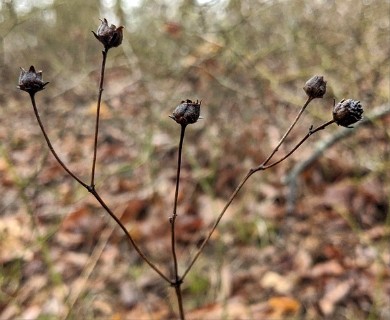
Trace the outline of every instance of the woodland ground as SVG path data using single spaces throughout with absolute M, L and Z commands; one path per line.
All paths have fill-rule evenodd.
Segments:
M 174 292 L 138 256 L 96 201 L 63 171 L 49 152 L 35 119 L 27 94 L 16 89 L 20 67 L 27 68 L 33 63 L 50 83 L 45 90 L 37 94 L 37 103 L 46 127 L 60 156 L 79 176 L 88 181 L 91 167 L 96 101 L 102 48 L 90 31 L 97 28 L 100 16 L 125 27 L 125 38 L 121 47 L 110 50 L 107 65 L 97 166 L 97 189 L 149 257 L 167 273 L 172 269 L 169 219 L 173 205 L 177 155 L 180 127 L 168 117 L 182 99 L 202 99 L 201 120 L 186 130 L 177 224 L 179 268 L 183 270 L 228 198 L 249 168 L 262 162 L 282 136 L 306 99 L 302 86 L 313 74 L 322 74 L 329 83 L 325 98 L 313 102 L 278 154 L 285 154 L 311 127 L 331 119 L 333 99 L 351 98 L 363 102 L 366 117 L 378 110 L 387 110 L 387 114 L 356 128 L 347 136 L 328 148 L 297 176 L 293 175 L 297 167 L 312 156 L 320 146 L 345 129 L 334 125 L 310 138 L 294 155 L 281 165 L 252 176 L 229 209 L 209 244 L 184 283 L 184 306 L 189 319 L 390 319 L 390 203 L 389 28 L 389 1 L 255 1 L 234 0 L 199 5 L 191 1 L 179 1 L 174 5 L 156 1 L 144 1 L 140 8 L 127 9 L 117 1 L 102 1 L 100 9 L 94 1 L 57 1 L 21 11 L 13 1 L 1 3 L 0 178 L 0 319 L 171 319 L 176 307 Z

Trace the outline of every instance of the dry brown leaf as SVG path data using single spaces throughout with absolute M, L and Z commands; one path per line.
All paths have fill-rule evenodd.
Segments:
M 341 180 L 341 182 L 327 186 L 325 193 L 321 196 L 322 204 L 334 208 L 338 210 L 345 211 L 349 209 L 351 205 L 351 201 L 356 191 L 355 185 L 350 181 Z
M 109 315 L 113 313 L 113 306 L 107 301 L 100 299 L 96 299 L 95 301 L 94 299 L 92 306 L 95 312 L 96 312 L 102 316 L 103 318 L 107 318 Z
M 309 268 L 312 266 L 313 260 L 311 256 L 308 252 L 307 250 L 301 249 L 296 253 L 296 255 L 294 257 L 294 264 L 296 272 L 303 274 L 307 272 L 308 272 Z
M 319 302 L 319 306 L 323 314 L 328 315 L 326 316 L 332 315 L 335 309 L 336 304 L 340 302 L 349 292 L 351 289 L 353 284 L 351 280 L 348 280 L 328 287 L 325 294 L 321 300 Z
M 183 27 L 181 24 L 173 21 L 168 21 L 163 24 L 163 31 L 170 36 L 174 38 L 179 38 L 182 33 Z
M 0 219 L 0 263 L 5 263 L 14 259 L 20 259 L 29 260 L 33 258 L 33 253 L 32 249 L 27 246 L 28 237 L 31 235 L 30 224 L 26 221 L 26 217 L 14 215 L 15 216 L 5 216 Z
M 262 278 L 260 284 L 261 282 L 262 287 L 272 289 L 279 293 L 286 293 L 290 292 L 294 285 L 294 283 L 291 278 L 287 276 L 283 276 L 277 273 L 272 271 L 267 271 Z
M 108 119 L 112 117 L 112 113 L 106 103 L 102 101 L 100 107 L 100 115 L 101 119 Z M 96 115 L 96 110 L 97 106 L 95 102 L 94 102 L 90 104 L 88 108 L 88 113 L 91 115 Z
M 197 216 L 189 215 L 184 215 L 179 217 L 176 222 L 176 230 L 177 240 L 180 241 L 185 241 L 183 242 L 194 240 L 199 237 L 201 231 L 203 226 L 203 222 L 201 218 Z
M 208 319 L 210 320 L 227 318 L 229 319 L 242 320 L 251 318 L 250 307 L 245 303 L 241 297 L 233 297 L 224 303 L 220 303 L 210 304 L 201 308 L 188 313 L 186 318 L 195 320 L 200 319 Z
M 120 216 L 120 219 L 123 224 L 125 224 L 129 222 L 133 222 L 136 220 L 140 220 L 144 218 L 143 213 L 145 213 L 150 203 L 145 199 L 134 198 L 134 199 L 129 200 L 126 205 L 126 207 Z
M 323 263 L 321 263 L 314 265 L 312 269 L 308 271 L 308 276 L 312 278 L 316 278 L 324 276 L 337 276 L 343 273 L 344 272 L 344 268 L 335 260 L 331 260 Z
M 73 231 L 82 227 L 83 226 L 88 225 L 88 222 L 90 218 L 91 212 L 89 208 L 85 206 L 81 206 L 83 207 L 78 208 L 66 216 L 63 220 L 60 229 L 62 231 Z
M 120 313 L 117 312 L 115 313 L 111 316 L 110 320 L 120 320 L 124 319 Z
M 288 315 L 291 316 L 297 315 L 301 307 L 299 301 L 295 300 L 294 298 L 286 297 L 280 296 L 282 297 L 274 297 L 268 300 L 267 304 L 271 310 L 269 316 L 273 318 L 277 318 L 278 319 Z
M 62 246 L 66 248 L 76 247 L 77 246 L 83 243 L 85 236 L 82 234 L 76 234 L 72 232 L 67 232 L 61 231 L 56 234 L 56 241 Z

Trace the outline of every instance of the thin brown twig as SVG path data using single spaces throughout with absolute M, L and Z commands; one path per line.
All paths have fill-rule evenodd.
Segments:
M 254 168 L 255 171 L 264 170 L 271 168 L 271 167 L 275 166 L 286 159 L 296 151 L 310 136 L 319 131 L 324 129 L 331 124 L 335 122 L 333 119 L 321 125 L 314 129 L 310 128 L 309 131 L 293 149 L 280 159 L 276 161 L 271 164 L 267 165 L 264 163 L 256 168 Z
M 174 202 L 173 213 L 169 220 L 171 225 L 171 244 L 172 254 L 174 266 L 174 282 L 171 284 L 175 287 L 175 291 L 179 307 L 180 315 L 180 319 L 184 320 L 185 316 L 183 307 L 181 289 L 181 285 L 182 281 L 180 279 L 179 275 L 177 258 L 176 251 L 176 242 L 175 223 L 177 215 L 178 196 L 179 190 L 180 176 L 181 166 L 182 152 L 186 125 L 181 125 L 181 129 L 178 153 L 177 169 L 176 182 L 175 195 Z
M 285 178 L 285 182 L 289 187 L 287 198 L 287 213 L 290 213 L 294 211 L 298 188 L 297 183 L 298 176 L 317 160 L 325 151 L 329 149 L 341 140 L 353 135 L 356 131 L 345 128 L 345 129 L 336 131 L 331 135 L 324 139 L 318 142 L 314 151 L 310 156 L 296 164 L 289 172 Z M 390 113 L 390 104 L 385 104 L 374 108 L 370 114 L 365 115 L 362 121 L 360 121 L 354 125 L 354 129 L 371 124 L 375 120 L 383 117 Z
M 90 186 L 94 188 L 95 182 L 95 170 L 96 166 L 97 150 L 98 135 L 100 115 L 101 101 L 103 89 L 104 77 L 105 67 L 108 51 L 109 49 L 105 48 L 102 52 L 103 57 L 102 62 L 100 79 L 99 90 L 97 105 L 96 118 L 95 128 L 94 143 L 93 157 L 91 175 L 91 181 Z
M 50 140 L 47 134 L 40 117 L 38 110 L 36 106 L 35 98 L 35 94 L 30 92 L 30 96 L 34 111 L 34 113 L 38 122 L 40 128 L 43 134 L 49 149 L 57 161 L 68 174 L 80 184 L 86 188 L 89 186 L 85 183 L 72 172 L 64 163 L 60 158 L 54 149 Z
M 305 103 L 302 107 L 298 114 L 293 122 L 282 137 L 277 145 L 273 150 L 266 160 L 264 161 L 262 165 L 266 165 L 271 159 L 278 150 L 282 143 L 283 143 L 298 121 L 302 114 L 305 110 L 306 108 L 314 98 L 312 97 L 308 97 L 307 101 Z
M 117 224 L 118 224 L 125 234 L 126 234 L 127 238 L 139 255 L 149 266 L 165 280 L 169 283 L 171 284 L 172 283 L 170 279 L 165 275 L 162 272 L 157 266 L 148 259 L 135 242 L 133 238 L 126 228 L 120 220 L 111 210 L 103 200 L 95 189 L 96 188 L 88 188 L 88 190 L 96 199 L 100 204 Z
M 191 261 L 180 280 L 183 281 L 186 276 L 202 252 L 204 248 L 210 239 L 215 230 L 226 211 L 236 196 L 248 179 L 256 172 L 261 170 L 265 170 L 277 165 L 286 159 L 294 153 L 311 135 L 318 131 L 325 129 L 329 125 L 335 122 L 333 119 L 327 122 L 314 129 L 310 128 L 309 132 L 297 143 L 293 149 L 280 159 L 271 164 L 267 165 L 266 164 L 272 157 L 276 152 L 275 150 L 280 146 L 280 144 L 274 149 L 269 157 L 260 165 L 254 168 L 251 168 L 234 191 L 225 206 L 222 210 L 207 236 L 204 240 L 194 256 Z M 290 126 L 287 133 L 284 137 L 290 132 L 293 126 Z M 310 101 L 310 99 L 305 103 L 306 107 Z M 299 119 L 298 115 L 296 119 Z
M 180 278 L 182 282 L 198 258 L 211 237 L 218 225 L 224 214 L 234 199 L 245 183 L 254 172 L 251 171 L 253 170 L 249 170 L 249 171 L 244 178 L 233 192 L 225 206 L 219 215 L 217 219 L 206 237 L 197 251 L 195 255 L 183 274 L 184 275 Z
M 101 205 L 120 227 L 126 235 L 128 240 L 132 244 L 134 248 L 143 260 L 165 280 L 171 284 L 171 280 L 166 276 L 148 259 L 138 246 L 126 228 L 106 204 L 97 192 L 94 186 L 89 186 L 85 183 L 72 172 L 63 162 L 59 157 L 53 147 L 42 122 L 39 115 L 36 105 L 34 93 L 30 93 L 31 100 L 36 118 L 49 148 L 51 152 L 55 158 L 65 171 L 74 179 L 80 184 L 88 190 L 97 200 Z
M 178 300 L 179 310 L 180 318 L 181 320 L 185 320 L 185 314 L 183 304 L 181 289 L 181 282 L 180 284 L 175 286 L 175 292 Z

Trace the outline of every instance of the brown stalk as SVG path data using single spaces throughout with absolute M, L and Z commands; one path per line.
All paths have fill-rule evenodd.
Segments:
M 263 163 L 263 165 L 266 165 L 271 159 L 278 150 L 281 145 L 285 140 L 296 124 L 304 111 L 309 104 L 314 98 L 312 97 L 308 97 L 307 101 L 305 103 L 302 107 L 295 119 L 281 139 L 277 145 L 268 157 Z
M 88 188 L 88 190 L 97 200 L 100 204 L 117 224 L 118 224 L 125 234 L 126 234 L 127 238 L 141 258 L 157 273 L 166 281 L 169 283 L 171 283 L 170 279 L 160 271 L 158 267 L 149 260 L 135 242 L 133 238 L 126 228 L 122 223 L 118 217 L 116 217 L 116 216 L 106 204 L 95 189 L 93 188 Z
M 179 140 L 178 157 L 177 168 L 176 183 L 173 213 L 169 220 L 171 225 L 171 242 L 172 254 L 174 266 L 174 281 L 170 284 L 175 287 L 175 291 L 178 303 L 180 315 L 180 319 L 184 320 L 185 318 L 182 299 L 181 286 L 182 282 L 180 279 L 178 272 L 178 267 L 176 251 L 176 244 L 175 223 L 177 215 L 177 209 L 179 188 L 181 165 L 182 151 L 186 126 L 187 125 L 181 125 L 180 142 Z
M 313 99 L 309 98 L 301 109 L 299 113 L 291 126 L 287 130 L 278 144 L 273 150 L 263 163 L 256 167 L 250 169 L 234 191 L 229 198 L 227 203 L 218 216 L 215 222 L 210 230 L 208 234 L 195 254 L 182 276 L 180 281 L 183 281 L 204 249 L 225 213 L 238 193 L 247 181 L 255 172 L 259 171 L 263 171 L 277 165 L 278 164 L 285 160 L 295 152 L 311 135 L 319 131 L 324 129 L 331 124 L 335 122 L 333 119 L 325 123 L 314 129 L 310 128 L 309 132 L 295 145 L 293 149 L 284 156 L 278 160 L 268 165 L 267 164 L 287 137 L 305 109 L 308 105 Z
M 133 246 L 136 251 L 145 262 L 154 270 L 166 281 L 171 284 L 172 284 L 171 280 L 167 276 L 163 274 L 161 270 L 148 259 L 138 246 L 126 228 L 106 204 L 95 189 L 94 185 L 89 186 L 85 183 L 72 172 L 64 163 L 60 158 L 53 147 L 50 139 L 47 134 L 44 126 L 42 122 L 36 105 L 35 98 L 35 93 L 30 93 L 29 92 L 35 115 L 39 125 L 47 144 L 51 152 L 57 161 L 64 170 L 74 179 L 81 185 L 87 189 L 97 200 L 106 211 L 115 221 L 120 227 L 126 235 L 128 240 Z M 97 137 L 97 132 L 94 136 Z
M 90 185 L 92 189 L 93 188 L 95 184 L 95 170 L 96 166 L 97 150 L 98 135 L 100 115 L 101 101 L 103 89 L 104 77 L 105 67 L 108 51 L 109 49 L 105 47 L 105 48 L 102 52 L 103 57 L 102 62 L 100 80 L 98 97 L 97 106 L 96 119 L 95 128 L 94 143 L 93 156 L 91 177 L 91 181 Z
M 47 144 L 51 152 L 57 161 L 66 172 L 81 185 L 86 188 L 89 186 L 85 183 L 72 172 L 64 163 L 59 157 L 55 150 L 54 149 L 48 136 L 41 120 L 38 110 L 36 106 L 35 97 L 35 93 L 29 93 L 34 111 L 34 113 L 38 122 L 40 128 L 43 134 Z
M 97 147 L 100 115 L 101 101 L 103 90 L 105 68 L 109 47 L 105 46 L 105 48 L 102 52 L 103 57 L 102 61 L 99 87 L 99 91 L 97 105 L 96 118 L 94 140 L 93 157 L 91 177 L 91 182 L 90 186 L 87 186 L 87 190 L 92 194 L 111 217 L 120 227 L 126 235 L 129 241 L 142 259 L 166 281 L 171 283 L 168 277 L 163 274 L 145 255 L 135 242 L 134 240 L 126 228 L 106 204 L 95 189 L 95 174 L 97 154 Z

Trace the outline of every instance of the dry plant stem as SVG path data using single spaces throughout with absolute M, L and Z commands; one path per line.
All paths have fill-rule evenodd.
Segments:
M 167 276 L 166 276 L 148 259 L 135 242 L 130 234 L 122 223 L 105 203 L 97 192 L 95 188 L 95 173 L 97 154 L 97 147 L 99 127 L 100 113 L 101 101 L 103 90 L 105 66 L 108 52 L 109 48 L 105 48 L 102 52 L 103 57 L 102 61 L 99 88 L 96 116 L 94 143 L 93 157 L 91 179 L 91 185 L 86 187 L 88 191 L 92 194 L 111 217 L 120 227 L 126 235 L 129 241 L 140 256 L 144 261 L 164 279 L 168 282 L 171 283 Z
M 293 122 L 288 129 L 281 139 L 278 144 L 274 149 L 269 156 L 263 163 L 263 165 L 266 165 L 271 159 L 278 150 L 281 145 L 285 140 L 296 124 L 304 111 L 309 104 L 314 98 L 310 97 L 309 96 L 307 100 L 305 103 L 302 107 L 300 111 Z
M 139 255 L 149 266 L 165 280 L 169 283 L 171 283 L 170 279 L 159 270 L 156 265 L 155 265 L 148 259 L 135 242 L 131 235 L 130 234 L 120 220 L 111 210 L 106 204 L 95 189 L 96 188 L 92 188 L 88 187 L 88 191 L 95 197 L 100 204 L 117 224 L 118 224 L 125 234 L 126 234 L 127 238 Z
M 255 172 L 259 171 L 263 171 L 277 165 L 286 159 L 290 156 L 314 133 L 324 129 L 331 124 L 335 122 L 333 119 L 327 122 L 314 129 L 310 128 L 308 133 L 298 142 L 292 150 L 280 159 L 268 165 L 265 164 L 270 160 L 276 149 L 271 153 L 271 156 L 266 159 L 262 164 L 255 168 L 251 168 L 235 190 L 234 191 L 209 232 L 209 233 L 199 248 L 182 276 L 181 280 L 182 282 L 202 252 L 204 248 L 210 239 L 215 230 L 226 211 L 236 196 L 246 182 Z M 291 131 L 292 126 L 287 130 Z M 308 102 L 304 105 L 308 106 Z
M 310 127 L 309 131 L 293 149 L 288 153 L 280 159 L 271 164 L 267 165 L 264 163 L 257 167 L 252 169 L 253 170 L 257 171 L 261 170 L 265 170 L 277 165 L 286 159 L 296 151 L 311 135 L 319 131 L 324 129 L 331 124 L 332 124 L 336 121 L 332 119 L 332 120 L 329 121 L 325 123 L 314 129 Z
M 176 252 L 176 248 L 175 243 L 176 245 L 175 232 L 175 223 L 177 215 L 178 194 L 179 192 L 180 175 L 181 167 L 182 150 L 184 138 L 186 126 L 182 124 L 181 128 L 180 139 L 178 153 L 178 159 L 177 168 L 176 183 L 174 203 L 173 212 L 172 216 L 170 217 L 171 231 L 171 242 L 172 254 L 174 265 L 174 271 L 175 281 L 179 280 L 178 279 L 178 266 Z
M 225 206 L 219 215 L 213 226 L 209 232 L 209 233 L 197 251 L 195 255 L 182 276 L 181 279 L 182 282 L 200 255 L 217 227 L 224 214 L 238 193 L 249 178 L 253 173 L 251 169 L 233 192 Z
M 40 118 L 40 116 L 38 110 L 36 106 L 35 98 L 35 94 L 30 92 L 30 96 L 34 111 L 37 120 L 40 128 L 43 134 L 49 148 L 51 152 L 58 162 L 66 172 L 80 184 L 86 188 L 89 186 L 85 183 L 72 172 L 63 162 L 59 157 L 53 147 L 44 127 Z
M 184 313 L 182 300 L 181 285 L 182 282 L 179 277 L 178 271 L 178 267 L 176 251 L 176 244 L 175 223 L 177 215 L 177 209 L 179 188 L 181 165 L 182 151 L 186 126 L 187 125 L 181 125 L 180 142 L 179 140 L 178 157 L 177 167 L 176 184 L 175 195 L 174 202 L 173 213 L 169 220 L 171 225 L 171 242 L 172 254 L 174 266 L 174 281 L 170 284 L 175 287 L 175 291 L 178 303 L 180 314 L 180 318 L 184 320 Z
M 103 90 L 104 77 L 105 67 L 108 51 L 109 49 L 105 48 L 102 52 L 103 57 L 102 62 L 100 79 L 99 90 L 97 106 L 96 119 L 95 130 L 94 143 L 93 160 L 92 165 L 91 182 L 90 186 L 94 188 L 95 182 L 95 171 L 97 154 L 97 150 L 98 134 L 99 128 L 100 110 L 102 93 L 104 89 Z
M 95 189 L 94 186 L 89 186 L 85 183 L 72 172 L 63 162 L 59 157 L 54 149 L 43 125 L 39 115 L 38 110 L 36 106 L 35 98 L 34 94 L 30 94 L 31 100 L 36 118 L 49 148 L 51 152 L 58 162 L 69 175 L 74 179 L 81 185 L 87 189 L 97 200 L 101 205 L 120 227 L 126 235 L 129 241 L 140 256 L 143 260 L 165 280 L 169 283 L 172 281 L 160 271 L 143 253 L 137 245 L 132 237 L 125 227 L 122 223 L 115 215 L 105 203 Z
M 175 292 L 177 297 L 179 309 L 180 318 L 181 320 L 185 320 L 185 314 L 183 306 L 182 296 L 181 289 L 181 284 L 176 286 L 175 287 Z

